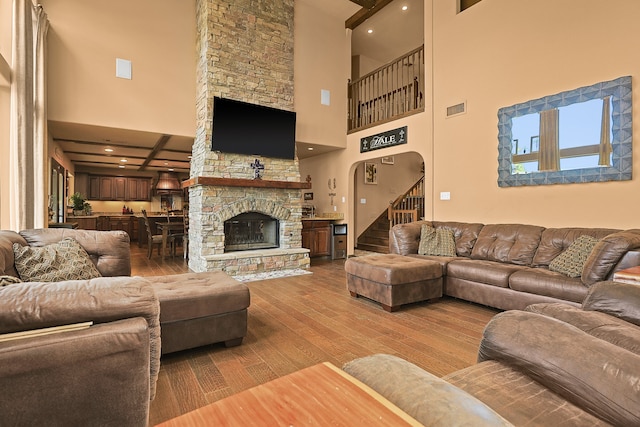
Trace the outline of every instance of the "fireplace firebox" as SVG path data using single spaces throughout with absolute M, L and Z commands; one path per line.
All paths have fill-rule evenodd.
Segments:
M 257 212 L 246 212 L 229 219 L 224 222 L 225 252 L 279 248 L 279 221 L 273 217 Z

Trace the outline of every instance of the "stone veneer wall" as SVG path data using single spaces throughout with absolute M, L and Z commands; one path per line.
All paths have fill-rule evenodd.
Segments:
M 198 53 L 196 106 L 197 110 L 196 135 L 192 151 L 191 178 L 202 176 L 225 178 L 253 179 L 254 172 L 250 165 L 254 157 L 211 151 L 213 96 L 218 96 L 293 111 L 293 23 L 294 1 L 216 0 L 196 0 L 197 33 L 196 48 Z M 190 188 L 189 199 L 190 212 L 189 267 L 195 271 L 221 269 L 232 272 L 308 267 L 309 261 L 306 250 L 301 249 L 301 202 L 299 190 L 294 190 L 198 185 Z M 280 219 L 280 245 L 282 250 L 249 251 L 224 254 L 224 231 L 221 222 L 241 212 L 243 206 Z M 260 158 L 264 165 L 263 180 L 300 182 L 298 160 Z

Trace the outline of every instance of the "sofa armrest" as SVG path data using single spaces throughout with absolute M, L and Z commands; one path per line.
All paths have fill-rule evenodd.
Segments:
M 152 287 L 148 281 L 139 277 L 102 277 L 97 279 L 45 283 L 39 282 L 28 282 L 7 286 L 0 288 L 0 333 L 8 333 L 90 321 L 96 324 L 136 317 L 141 317 L 146 320 L 150 333 L 151 397 L 155 396 L 155 386 L 160 364 L 161 342 L 160 344 L 159 302 Z
M 92 326 L 83 330 L 22 339 L 0 343 L 0 389 L 6 390 L 0 402 L 0 418 L 13 426 L 54 425 L 80 425 L 87 426 L 110 425 L 147 426 L 150 395 L 149 372 L 149 332 L 146 321 L 140 317 Z
M 351 361 L 344 365 L 343 370 L 375 390 L 406 413 L 422 424 L 433 427 L 458 425 L 481 426 L 508 426 L 512 425 L 486 405 L 471 395 L 409 362 L 392 355 L 377 354 Z
M 582 310 L 602 312 L 619 318 L 636 325 L 640 327 L 640 286 L 633 284 L 611 281 L 606 281 L 597 283 L 591 287 L 582 304 Z
M 565 322 L 538 314 L 514 310 L 497 314 L 485 327 L 477 361 L 496 360 L 523 372 L 549 389 L 601 419 L 615 425 L 640 425 L 640 370 L 640 356 L 610 343 L 592 336 Z
M 123 231 L 103 231 L 72 229 L 53 229 L 33 229 L 20 231 L 20 234 L 30 246 L 39 247 L 59 242 L 65 238 L 71 237 L 78 241 L 88 254 L 100 272 L 102 276 L 127 276 L 131 275 L 130 242 L 129 235 Z

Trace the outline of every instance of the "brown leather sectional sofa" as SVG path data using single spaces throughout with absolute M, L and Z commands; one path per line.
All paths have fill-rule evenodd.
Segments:
M 529 426 L 640 426 L 640 286 L 607 281 L 592 285 L 580 307 L 564 303 L 542 303 L 529 306 L 526 311 L 510 310 L 496 315 L 485 328 L 478 355 L 478 363 L 440 378 L 398 357 L 387 355 L 375 355 L 357 359 L 346 364 L 343 369 L 374 389 L 424 425 L 435 426 L 467 425 L 480 426 L 516 425 Z
M 532 303 L 553 302 L 566 302 L 577 306 L 583 301 L 591 285 L 600 281 L 609 280 L 616 271 L 640 264 L 640 230 L 622 230 L 598 228 L 546 228 L 532 225 L 516 224 L 488 224 L 428 221 L 420 221 L 412 223 L 395 225 L 389 232 L 389 247 L 391 253 L 432 260 L 441 263 L 443 270 L 443 294 L 501 309 L 523 309 Z M 585 234 L 601 240 L 593 250 L 584 267 L 581 277 L 574 278 L 548 270 L 549 263 L 572 244 L 573 240 Z M 446 228 L 452 230 L 455 238 L 457 257 L 450 257 L 418 255 L 422 224 L 428 224 L 435 228 Z
M 0 424 L 13 426 L 50 425 L 102 425 L 147 426 L 149 403 L 155 395 L 157 377 L 160 365 L 160 311 L 159 302 L 150 283 L 139 277 L 130 277 L 129 235 L 121 231 L 106 232 L 58 229 L 43 230 L 25 230 L 20 234 L 10 231 L 0 231 L 0 275 L 18 276 L 14 263 L 13 244 L 40 246 L 61 241 L 65 236 L 73 236 L 87 252 L 103 277 L 87 280 L 74 280 L 48 283 L 26 282 L 0 287 L 0 333 L 5 334 L 90 321 L 95 324 L 90 328 L 4 342 L 0 342 L 0 389 L 6 390 L 0 402 Z

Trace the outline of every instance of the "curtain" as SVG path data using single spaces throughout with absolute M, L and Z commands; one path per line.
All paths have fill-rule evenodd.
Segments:
M 12 58 L 10 157 L 10 192 L 10 225 L 13 230 L 44 227 L 47 216 L 46 203 L 47 192 L 46 155 L 47 142 L 46 137 L 45 66 L 44 68 L 46 35 L 48 28 L 48 19 L 41 7 L 33 4 L 32 0 L 13 0 Z
M 611 129 L 610 116 L 611 118 L 610 109 L 610 96 L 603 98 L 602 116 L 601 123 L 601 131 L 599 149 L 599 159 L 598 166 L 610 166 L 610 161 L 612 149 L 611 144 Z
M 540 113 L 539 138 L 539 162 L 538 169 L 541 171 L 556 171 L 560 170 L 559 135 L 559 113 L 558 109 L 542 110 Z

